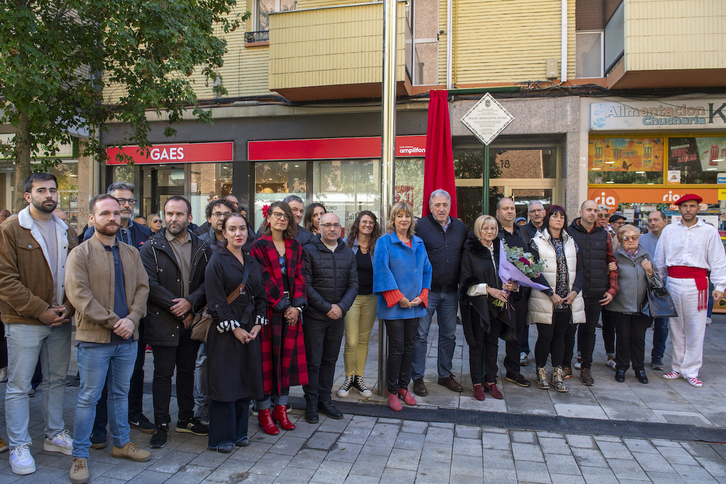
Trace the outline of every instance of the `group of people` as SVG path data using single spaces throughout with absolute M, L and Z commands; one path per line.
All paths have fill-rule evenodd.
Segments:
M 645 331 L 652 321 L 643 308 L 647 288 L 668 285 L 679 316 L 670 319 L 674 364 L 664 378 L 684 378 L 697 387 L 704 333 L 707 270 L 715 287 L 713 297 L 720 300 L 726 287 L 726 257 L 715 229 L 697 218 L 699 196 L 681 197 L 681 220 L 666 227 L 664 214 L 654 211 L 650 234 L 641 238 L 639 229 L 607 217 L 592 200 L 582 204 L 579 217 L 569 224 L 563 207 L 530 203 L 528 224 L 515 224 L 516 207 L 509 197 L 499 200 L 495 217 L 481 214 L 470 233 L 462 222 L 451 215 L 451 197 L 444 189 L 430 193 L 428 215 L 416 220 L 410 204 L 394 203 L 383 231 L 374 212 L 360 211 L 344 240 L 340 218 L 318 203 L 308 206 L 295 194 L 263 208 L 264 221 L 255 232 L 235 197 L 214 199 L 206 206 L 206 223 L 194 227 L 190 202 L 180 195 L 167 198 L 162 214 L 166 226 L 154 231 L 134 220 L 134 185 L 118 182 L 89 202 L 89 226 L 80 245 L 70 227 L 56 214 L 58 181 L 48 173 L 32 173 L 25 182 L 26 208 L 0 225 L 0 309 L 5 326 L 9 362 L 5 409 L 12 471 L 22 475 L 36 471 L 30 449 L 28 392 L 38 360 L 44 371 L 44 450 L 72 456 L 71 482 L 89 482 L 89 449 L 107 446 L 106 425 L 110 426 L 114 457 L 145 461 L 151 454 L 129 440 L 130 427 L 151 435 L 150 448 L 163 448 L 171 429 L 170 404 L 174 371 L 179 412 L 175 431 L 207 436 L 209 448 L 223 453 L 248 444 L 248 416 L 251 403 L 262 431 L 273 435 L 297 427 L 288 417 L 290 387 L 302 385 L 306 399 L 304 421 L 318 423 L 320 413 L 337 420 L 344 417 L 331 400 L 337 358 L 344 337 L 345 380 L 336 394 L 343 399 L 354 389 L 366 398 L 372 394 L 363 380 L 370 336 L 376 317 L 383 322 L 388 339 L 386 363 L 388 405 L 396 412 L 429 393 L 424 382 L 428 336 L 434 313 L 438 321 L 437 383 L 457 393 L 464 390 L 452 371 L 458 308 L 468 348 L 474 397 L 504 398 L 497 385 L 499 339 L 504 339 L 506 380 L 522 387 L 532 386 L 519 369 L 528 362 L 528 325 L 536 325 L 536 386 L 566 392 L 565 379 L 571 377 L 576 343 L 581 382 L 593 385 L 591 367 L 598 319 L 614 326 L 616 380 L 621 381 L 631 365 L 640 383 L 648 383 L 644 368 Z M 63 421 L 65 380 L 71 352 L 71 318 L 75 318 L 80 385 L 71 436 Z M 522 249 L 543 265 L 542 273 L 531 279 L 509 279 L 503 273 L 510 248 Z M 153 350 L 153 424 L 142 412 L 145 346 Z M 661 369 L 668 326 L 657 320 L 651 366 Z M 547 379 L 547 358 L 553 368 Z

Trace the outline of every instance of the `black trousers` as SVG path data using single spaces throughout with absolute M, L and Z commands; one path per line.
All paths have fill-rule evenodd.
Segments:
M 582 362 L 582 368 L 591 368 L 594 348 L 595 348 L 596 338 L 595 330 L 601 313 L 602 307 L 599 302 L 602 297 L 585 297 L 584 302 L 586 317 L 586 323 L 578 325 L 578 333 L 577 338 L 578 348 L 581 354 Z
M 308 405 L 330 401 L 336 365 L 344 331 L 344 320 L 324 321 L 308 318 L 303 323 L 303 328 L 309 384 L 303 386 L 306 401 Z
M 565 345 L 565 337 L 569 328 L 572 317 L 571 311 L 553 311 L 552 324 L 537 323 L 538 334 L 538 338 L 535 345 L 535 362 L 538 367 L 545 367 L 547 362 L 547 357 L 551 354 L 553 366 L 561 366 L 556 362 L 562 362 L 564 357 Z
M 387 376 L 387 388 L 389 393 L 396 394 L 399 388 L 407 389 L 410 378 L 411 367 L 414 342 L 418 333 L 419 318 L 413 318 L 409 319 L 384 320 L 388 339 Z
M 616 321 L 618 317 L 618 313 L 607 310 L 607 306 L 604 306 L 602 312 L 602 334 L 605 350 L 608 355 L 616 353 L 615 345 L 616 341 Z
M 154 345 L 152 348 L 154 356 L 154 372 L 152 384 L 152 389 L 154 413 L 154 420 L 156 425 L 167 424 L 171 422 L 169 408 L 171 397 L 173 373 L 176 367 L 176 392 L 179 412 L 177 417 L 181 421 L 191 419 L 194 415 L 194 374 L 196 359 L 201 341 L 191 340 L 191 331 L 184 331 L 179 340 L 178 346 L 164 346 Z
M 498 318 L 496 318 L 490 321 L 490 329 L 486 336 L 485 345 L 485 365 L 486 369 L 485 380 L 486 383 L 496 383 L 496 379 L 498 367 L 497 361 L 498 357 L 498 344 L 499 338 L 506 324 Z M 506 377 L 515 378 L 520 374 L 520 365 L 519 360 L 521 331 L 516 331 L 520 328 L 514 328 L 517 336 L 515 340 L 505 342 L 505 353 L 504 364 L 506 371 Z
M 143 399 L 144 373 L 143 369 L 145 361 L 145 354 L 146 344 L 144 338 L 144 325 L 142 319 L 138 329 L 139 335 L 137 348 L 138 350 L 133 373 L 130 382 L 128 401 L 128 410 L 129 420 L 138 420 L 143 411 Z M 96 407 L 96 413 L 93 430 L 94 433 L 104 432 L 108 422 L 108 418 L 107 397 L 108 393 L 106 384 L 103 389 Z
M 602 314 L 610 313 L 613 317 L 617 333 L 617 337 L 616 341 L 617 345 L 616 358 L 617 370 L 627 370 L 632 362 L 632 367 L 635 371 L 644 369 L 645 341 L 645 336 L 647 328 L 651 325 L 652 319 L 644 315 L 631 315 L 613 312 L 605 311 Z
M 209 412 L 209 425 L 208 446 L 212 449 L 224 444 L 235 444 L 248 435 L 249 404 L 250 400 L 238 400 L 234 402 L 222 402 L 211 400 Z
M 564 368 L 572 368 L 572 361 L 573 357 L 577 331 L 579 325 L 570 324 L 566 332 L 565 337 L 565 349 L 564 347 L 562 366 Z

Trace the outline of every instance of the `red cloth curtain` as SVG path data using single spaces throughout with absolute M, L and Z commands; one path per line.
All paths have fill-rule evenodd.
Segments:
M 457 217 L 457 210 L 451 130 L 447 98 L 448 90 L 432 90 L 430 95 L 426 144 L 423 201 L 423 208 L 422 215 L 426 216 L 430 213 L 429 206 L 429 196 L 435 189 L 445 189 L 450 195 L 452 199 L 450 217 Z

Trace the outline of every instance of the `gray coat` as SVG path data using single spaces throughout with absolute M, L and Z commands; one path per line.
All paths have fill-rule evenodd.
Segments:
M 649 282 L 655 287 L 662 287 L 663 283 L 659 276 L 652 255 L 640 245 L 634 261 L 625 252 L 624 247 L 620 246 L 615 251 L 618 267 L 618 278 L 619 290 L 614 297 L 611 303 L 604 307 L 609 311 L 625 313 L 641 313 L 643 302 Z M 641 264 L 646 259 L 650 261 L 653 266 L 653 276 L 649 277 Z

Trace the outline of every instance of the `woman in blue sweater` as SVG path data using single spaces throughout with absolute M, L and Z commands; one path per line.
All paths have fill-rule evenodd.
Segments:
M 389 344 L 387 359 L 387 392 L 390 408 L 400 412 L 402 408 L 399 398 L 409 405 L 416 405 L 416 401 L 408 391 L 414 341 L 417 334 L 419 318 L 425 316 L 428 296 L 431 285 L 431 268 L 425 247 L 421 239 L 414 235 L 413 211 L 410 205 L 405 202 L 398 202 L 392 207 L 387 225 L 388 233 L 379 238 L 375 246 L 373 262 L 373 290 L 378 296 L 377 317 L 385 323 Z

